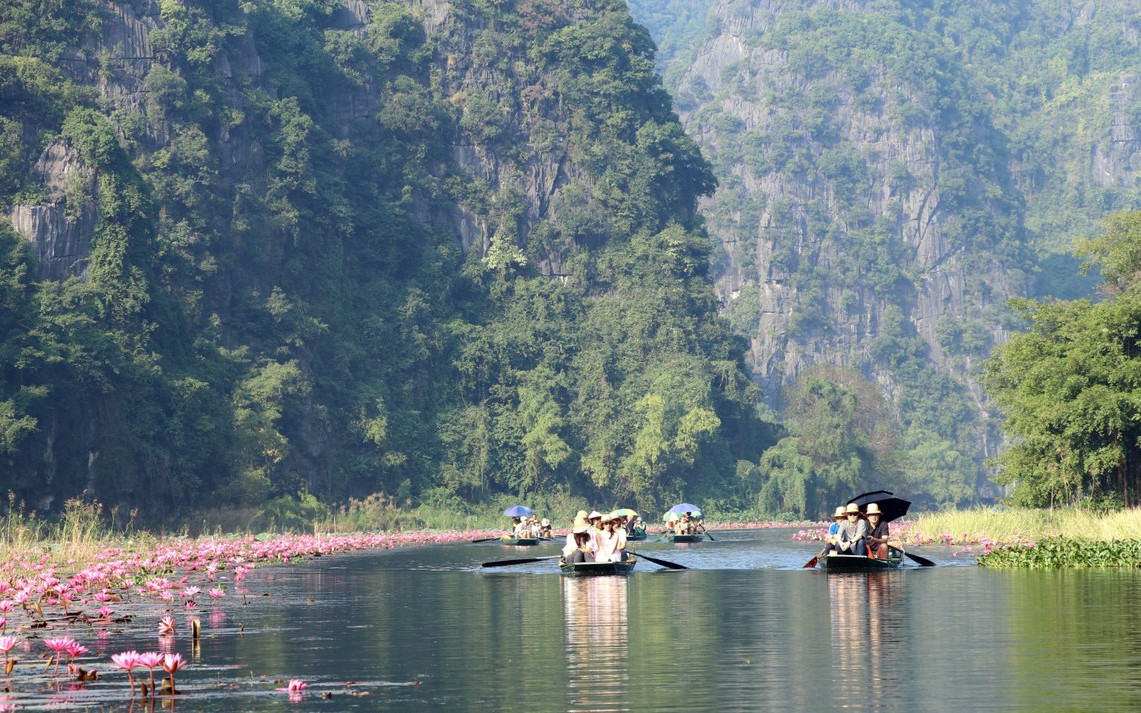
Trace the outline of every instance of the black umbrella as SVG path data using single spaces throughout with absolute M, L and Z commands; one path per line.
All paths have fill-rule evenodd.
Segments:
M 904 516 L 910 507 L 910 501 L 895 497 L 891 491 L 879 490 L 861 494 L 849 500 L 849 504 L 856 503 L 862 510 L 866 510 L 866 506 L 875 502 L 881 509 L 881 522 L 890 522 Z

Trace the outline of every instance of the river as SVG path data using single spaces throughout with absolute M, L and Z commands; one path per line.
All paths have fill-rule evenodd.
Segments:
M 847 711 L 1122 710 L 1141 706 L 1141 629 L 1134 624 L 1141 596 L 1141 575 L 1133 571 L 988 571 L 941 548 L 921 552 L 939 565 L 868 574 L 828 574 L 799 567 L 816 552 L 812 545 L 792 542 L 789 530 L 713 532 L 718 541 L 687 545 L 640 543 L 649 554 L 688 566 L 685 571 L 664 570 L 643 560 L 630 577 L 566 578 L 549 561 L 484 570 L 483 561 L 557 554 L 557 545 L 513 549 L 494 544 L 430 546 L 330 557 L 299 566 L 259 569 L 215 607 L 202 607 L 202 641 L 194 646 L 182 612 L 177 636 L 165 646 L 188 657 L 190 666 L 177 674 L 180 695 L 159 700 L 160 709 L 190 711 L 598 711 L 694 712 L 843 710 Z M 41 680 L 35 691 L 19 680 L 7 700 L 21 709 L 145 710 L 145 699 L 131 698 L 124 675 L 99 662 L 104 678 L 78 687 Z M 141 613 L 92 655 L 106 657 L 127 648 L 154 650 L 162 641 L 153 627 L 162 610 Z M 299 697 L 277 690 L 296 677 L 309 685 Z

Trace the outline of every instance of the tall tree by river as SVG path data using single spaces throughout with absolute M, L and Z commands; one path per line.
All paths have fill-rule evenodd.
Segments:
M 999 457 L 999 482 L 1014 484 L 1015 501 L 1036 507 L 1087 502 L 1100 506 L 1137 505 L 1141 499 L 1141 279 L 1141 211 L 1111 215 L 1100 238 L 1082 242 L 1080 253 L 1101 269 L 1105 300 L 1021 300 L 1016 306 L 1030 323 L 1030 329 L 997 348 L 987 363 L 984 384 L 1006 416 L 1005 427 L 1012 446 Z

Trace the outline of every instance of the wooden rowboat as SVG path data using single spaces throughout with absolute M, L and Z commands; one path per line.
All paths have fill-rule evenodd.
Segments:
M 664 541 L 675 543 L 688 543 L 701 542 L 705 540 L 705 536 L 702 534 L 676 534 L 671 532 L 667 532 L 663 536 Z
M 522 538 L 510 536 L 511 537 L 506 536 L 502 538 L 502 544 L 512 546 L 532 546 L 537 545 L 544 540 L 537 538 Z
M 890 547 L 888 559 L 875 558 L 858 555 L 846 555 L 832 553 L 818 559 L 818 566 L 823 570 L 830 573 L 841 572 L 861 572 L 876 571 L 899 568 L 903 561 L 903 552 L 897 549 Z
M 628 541 L 642 541 L 646 540 L 648 536 L 645 532 L 628 535 Z
M 586 562 L 570 563 L 560 562 L 559 566 L 562 574 L 570 576 L 596 576 L 625 575 L 630 573 L 634 568 L 637 561 L 637 557 L 631 557 L 625 561 L 619 562 Z

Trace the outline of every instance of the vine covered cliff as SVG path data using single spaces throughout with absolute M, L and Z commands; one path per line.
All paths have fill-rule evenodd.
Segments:
M 609 0 L 256 0 L 83 0 L 67 4 L 15 0 L 0 18 L 0 195 L 9 223 L 1 226 L 0 443 L 9 487 L 41 507 L 80 493 L 157 517 L 215 506 L 254 507 L 273 497 L 308 491 L 329 502 L 373 493 L 450 507 L 507 494 L 652 503 L 700 489 L 733 497 L 735 461 L 758 455 L 770 436 L 755 414 L 756 392 L 740 359 L 744 346 L 717 315 L 709 270 L 709 244 L 695 205 L 716 186 L 709 166 L 682 129 L 654 70 L 654 44 L 621 3 Z

